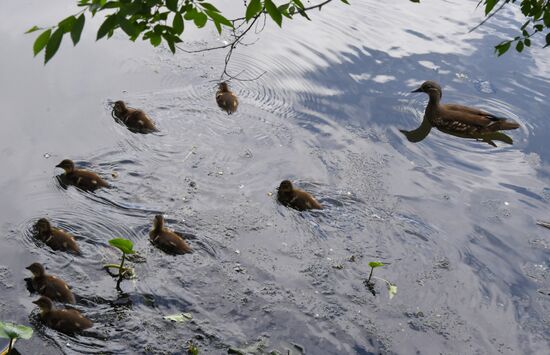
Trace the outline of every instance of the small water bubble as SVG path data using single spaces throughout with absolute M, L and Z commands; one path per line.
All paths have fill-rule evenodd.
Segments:
M 242 183 L 240 186 L 239 184 L 239 189 L 245 188 L 244 187 L 244 186 Z
M 509 204 L 509 202 L 505 201 L 504 204 L 506 206 L 510 205 Z
M 44 153 L 43 156 L 43 157 L 47 159 L 51 157 L 52 156 L 48 153 Z

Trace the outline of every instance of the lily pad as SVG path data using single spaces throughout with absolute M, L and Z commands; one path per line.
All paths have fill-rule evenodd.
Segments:
M 133 249 L 133 244 L 130 240 L 123 238 L 117 238 L 109 240 L 109 244 L 117 248 L 123 252 L 125 254 L 134 254 L 135 252 Z
M 193 318 L 191 313 L 177 313 L 179 314 L 167 315 L 169 316 L 164 316 L 164 319 L 171 321 L 177 322 L 179 323 L 183 323 L 187 322 Z
M 19 338 L 22 339 L 30 339 L 33 334 L 33 329 L 27 326 L 4 322 L 0 322 L 0 338 L 13 339 Z

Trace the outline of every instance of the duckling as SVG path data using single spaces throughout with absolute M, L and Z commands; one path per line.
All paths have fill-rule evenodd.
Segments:
M 217 90 L 216 95 L 216 101 L 218 105 L 221 109 L 225 111 L 229 114 L 236 112 L 238 105 L 238 101 L 237 97 L 229 88 L 227 82 L 223 82 L 219 84 L 218 92 Z
M 411 92 L 422 92 L 427 93 L 429 97 L 429 101 L 425 111 L 425 115 L 429 120 L 431 124 L 441 130 L 451 131 L 469 134 L 477 134 L 516 129 L 520 127 L 518 123 L 511 119 L 500 117 L 494 115 L 478 109 L 455 104 L 439 104 L 442 97 L 442 89 L 435 81 L 426 81 L 418 88 Z
M 32 272 L 33 276 L 31 282 L 33 289 L 41 295 L 46 296 L 52 300 L 60 302 L 74 304 L 75 302 L 75 297 L 66 283 L 62 280 L 54 276 L 47 274 L 42 264 L 38 263 L 34 263 L 25 268 Z
M 80 254 L 80 250 L 73 236 L 67 232 L 63 230 L 57 228 L 53 228 L 50 223 L 46 218 L 42 218 L 37 221 L 34 227 L 36 233 L 36 237 L 42 241 L 54 250 L 67 251 L 71 252 L 75 254 Z
M 48 327 L 67 334 L 70 334 L 84 330 L 93 326 L 93 322 L 81 315 L 81 313 L 74 309 L 57 309 L 54 305 L 51 299 L 45 296 L 41 296 L 38 300 L 32 302 L 41 308 L 41 319 Z
M 288 180 L 283 180 L 280 184 L 277 197 L 279 202 L 285 206 L 291 207 L 300 211 L 311 209 L 323 209 L 322 205 L 310 194 L 304 191 L 294 188 L 293 184 Z
M 55 167 L 63 168 L 65 172 L 62 179 L 66 182 L 87 191 L 93 191 L 99 188 L 104 187 L 109 187 L 109 184 L 98 175 L 94 172 L 75 168 L 74 161 L 67 159 L 65 159 Z
M 131 130 L 140 133 L 146 133 L 157 132 L 158 130 L 155 125 L 151 118 L 141 110 L 127 107 L 125 103 L 119 100 L 115 102 L 112 113 L 114 117 L 120 120 Z
M 151 242 L 164 251 L 171 254 L 180 254 L 191 253 L 192 251 L 191 247 L 187 243 L 184 238 L 175 232 L 168 229 L 164 227 L 164 219 L 162 215 L 155 215 L 154 220 L 153 228 L 149 234 Z

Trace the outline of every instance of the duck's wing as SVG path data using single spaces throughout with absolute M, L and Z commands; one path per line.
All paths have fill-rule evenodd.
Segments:
M 465 113 L 487 118 L 491 121 L 498 121 L 507 120 L 507 118 L 494 115 L 485 111 L 476 108 L 455 104 L 444 104 L 440 105 L 445 109 L 452 111 L 456 111 L 461 113 Z
M 442 105 L 439 112 L 440 118 L 446 121 L 450 121 L 465 125 L 472 126 L 481 127 L 479 128 L 487 127 L 498 121 L 506 120 L 484 112 L 476 109 L 458 105 Z

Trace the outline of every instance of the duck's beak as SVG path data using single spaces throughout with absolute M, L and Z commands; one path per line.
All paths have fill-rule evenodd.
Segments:
M 410 92 L 413 93 L 423 92 L 422 87 L 420 87 L 416 89 L 412 91 Z
M 30 270 L 30 266 L 29 266 L 24 269 Z
M 54 167 L 61 168 L 62 168 L 62 167 L 60 162 L 59 164 Z
M 31 303 L 38 305 L 38 300 L 36 300 Z

